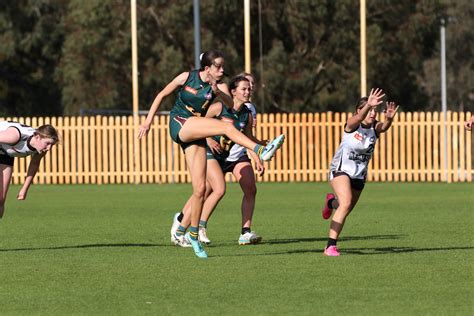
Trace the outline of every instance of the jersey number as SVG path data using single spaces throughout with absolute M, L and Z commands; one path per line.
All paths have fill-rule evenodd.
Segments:
M 366 152 L 366 153 L 370 154 L 373 153 L 375 145 L 374 144 L 370 144 Z

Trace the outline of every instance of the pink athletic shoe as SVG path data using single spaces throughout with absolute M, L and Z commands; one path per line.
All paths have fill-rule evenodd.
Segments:
M 332 213 L 332 209 L 328 207 L 328 201 L 335 198 L 335 195 L 331 193 L 328 193 L 326 196 L 325 202 L 324 206 L 322 210 L 322 217 L 325 219 L 329 219 Z
M 324 253 L 325 256 L 340 256 L 340 254 L 336 246 L 330 246 L 325 248 Z

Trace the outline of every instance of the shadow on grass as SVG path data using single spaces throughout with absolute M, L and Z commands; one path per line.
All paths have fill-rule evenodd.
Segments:
M 317 238 L 296 238 L 276 239 L 264 240 L 261 244 L 287 244 L 291 243 L 310 242 L 322 242 L 327 241 L 327 237 L 319 237 Z M 368 236 L 355 236 L 343 237 L 338 240 L 346 242 L 348 241 L 369 240 L 387 240 L 400 239 L 406 236 L 404 235 L 372 235 Z
M 388 247 L 366 248 L 355 248 L 339 249 L 339 250 L 343 256 L 348 255 L 377 255 L 392 254 L 401 253 L 424 252 L 446 251 L 467 250 L 474 250 L 474 247 L 466 246 L 459 247 L 451 247 L 429 248 L 401 247 Z M 323 249 L 306 249 L 302 250 L 295 250 L 265 253 L 242 254 L 228 255 L 217 255 L 216 257 L 243 256 L 260 256 L 279 255 L 294 254 L 317 253 L 322 254 Z M 253 246 L 258 247 L 258 244 Z
M 462 250 L 474 250 L 474 247 L 466 246 L 462 246 L 458 247 L 452 247 L 426 248 L 404 247 L 388 247 L 366 248 L 352 248 L 341 250 L 339 251 L 344 254 L 363 255 L 370 255 L 389 254 L 400 253 L 423 252 L 443 251 Z
M 99 243 L 97 244 L 74 245 L 68 246 L 64 246 L 42 247 L 14 248 L 8 249 L 0 249 L 0 252 L 12 252 L 27 251 L 50 250 L 78 249 L 87 248 L 104 248 L 115 247 L 119 248 L 124 247 L 164 247 L 169 246 L 176 247 L 173 245 L 169 245 L 150 243 L 127 243 L 107 244 L 103 244 Z

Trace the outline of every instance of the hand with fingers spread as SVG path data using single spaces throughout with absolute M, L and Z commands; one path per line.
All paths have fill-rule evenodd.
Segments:
M 386 109 L 384 110 L 384 114 L 386 119 L 393 119 L 397 112 L 399 107 L 395 102 L 386 102 Z
M 217 141 L 210 137 L 209 136 L 206 140 L 208 146 L 213 154 L 220 154 L 224 151 L 223 150 L 221 146 Z
M 371 91 L 368 97 L 367 104 L 373 108 L 377 106 L 383 102 L 382 98 L 385 96 L 385 95 L 382 90 L 383 89 L 376 88 L 375 89 L 371 89 Z

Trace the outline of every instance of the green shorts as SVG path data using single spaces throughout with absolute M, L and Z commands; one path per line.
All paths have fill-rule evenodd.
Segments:
M 180 145 L 183 150 L 192 145 L 197 144 L 205 146 L 207 144 L 206 143 L 205 139 L 201 139 L 190 142 L 183 142 L 179 137 L 179 133 L 182 128 L 186 122 L 191 116 L 175 115 L 170 115 L 169 130 L 170 135 L 174 142 L 175 142 Z

